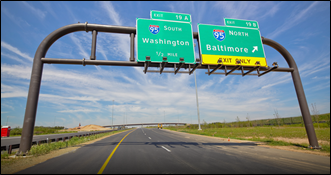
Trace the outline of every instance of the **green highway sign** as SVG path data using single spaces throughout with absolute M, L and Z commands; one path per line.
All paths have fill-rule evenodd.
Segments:
M 146 61 L 146 56 L 150 56 L 151 62 L 162 62 L 162 57 L 167 57 L 167 61 L 170 63 L 179 63 L 180 58 L 184 58 L 184 63 L 195 64 L 194 49 L 192 27 L 190 23 L 184 22 L 167 21 L 163 20 L 143 19 L 138 18 L 136 22 L 137 34 L 136 38 L 137 40 L 137 61 L 142 62 Z
M 168 20 L 174 21 L 187 22 L 191 22 L 191 15 L 189 14 L 176 13 L 170 12 L 157 11 L 151 10 L 150 15 L 151 19 Z
M 240 65 L 245 66 L 254 66 L 258 63 L 260 63 L 260 66 L 267 67 L 264 51 L 259 30 L 246 28 L 242 28 L 227 26 L 222 26 L 202 24 L 198 24 L 198 29 L 200 45 L 200 51 L 202 58 L 202 64 L 221 64 L 220 59 L 224 65 L 238 65 L 238 61 L 240 61 Z
M 241 27 L 248 28 L 259 29 L 257 21 L 246 20 L 236 19 L 224 18 L 224 24 L 227 26 Z

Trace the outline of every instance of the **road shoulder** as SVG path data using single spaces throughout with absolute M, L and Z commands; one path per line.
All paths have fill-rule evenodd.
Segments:
M 303 153 L 310 154 L 318 155 L 323 156 L 330 157 L 330 153 L 320 152 L 322 151 L 316 150 L 308 150 L 305 148 L 300 148 L 293 146 L 279 146 L 267 145 L 266 143 L 262 142 L 246 140 L 230 139 L 230 141 L 228 141 L 228 138 L 224 138 L 218 137 L 209 136 L 194 134 L 183 132 L 175 131 L 167 129 L 164 128 L 165 131 L 167 131 L 181 134 L 185 135 L 184 134 L 201 137 L 213 139 L 223 141 L 237 143 L 248 143 L 255 144 L 258 146 L 266 147 L 290 151 Z
M 93 143 L 109 137 L 122 133 L 123 132 L 117 132 L 119 133 L 111 134 L 111 135 L 100 138 L 90 141 L 71 147 L 59 149 L 60 150 L 54 150 L 47 154 L 38 156 L 24 157 L 18 157 L 6 159 L 2 159 L 1 162 L 1 174 L 12 174 L 23 170 L 38 164 L 46 161 L 53 158 L 76 151 L 78 149 L 86 145 L 91 144 Z

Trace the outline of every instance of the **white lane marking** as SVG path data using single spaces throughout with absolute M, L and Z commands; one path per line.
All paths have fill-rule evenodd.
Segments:
M 161 146 L 162 148 L 169 152 L 171 152 L 171 151 L 163 146 Z
M 147 138 L 152 139 L 150 137 Z
M 146 135 L 146 133 L 143 134 Z

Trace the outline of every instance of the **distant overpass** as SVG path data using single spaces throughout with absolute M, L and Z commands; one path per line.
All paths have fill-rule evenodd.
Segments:
M 110 127 L 114 126 L 112 127 L 127 126 L 137 126 L 152 125 L 156 125 L 160 124 L 165 125 L 185 125 L 188 123 L 165 123 L 159 122 L 161 123 L 144 123 L 128 124 L 122 124 L 112 125 L 102 126 L 105 127 Z

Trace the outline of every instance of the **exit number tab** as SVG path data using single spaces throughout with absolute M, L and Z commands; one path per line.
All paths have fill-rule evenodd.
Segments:
M 181 22 L 187 22 L 191 23 L 191 15 L 189 14 L 177 13 L 169 12 L 157 11 L 151 10 L 150 15 L 151 19 L 164 20 L 176 21 Z
M 224 24 L 227 26 L 239 27 L 246 28 L 255 29 L 259 29 L 259 27 L 257 21 L 248 20 L 234 19 L 228 18 L 224 18 Z

